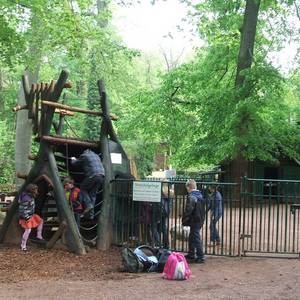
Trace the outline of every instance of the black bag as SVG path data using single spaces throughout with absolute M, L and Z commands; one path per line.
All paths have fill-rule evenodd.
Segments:
M 168 258 L 172 252 L 168 250 L 164 249 L 161 253 L 158 260 L 158 264 L 156 270 L 156 272 L 162 273 L 165 265 L 168 259 Z
M 121 254 L 122 256 L 122 260 L 125 270 L 131 273 L 138 273 L 143 271 L 144 270 L 144 266 L 137 256 L 130 248 L 127 247 L 123 249 Z

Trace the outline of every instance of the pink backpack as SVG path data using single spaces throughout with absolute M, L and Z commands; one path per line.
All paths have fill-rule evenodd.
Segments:
M 191 274 L 191 272 L 188 265 L 186 260 L 183 254 L 175 252 L 172 252 L 168 258 L 163 271 L 163 278 L 171 280 L 185 280 L 189 278 Z

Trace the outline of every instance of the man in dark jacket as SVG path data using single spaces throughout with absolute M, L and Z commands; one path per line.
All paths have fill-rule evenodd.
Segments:
M 203 197 L 201 193 L 197 188 L 196 182 L 192 178 L 186 182 L 186 187 L 188 194 L 186 205 L 183 215 L 182 220 L 182 226 L 190 226 L 189 243 L 189 251 L 186 257 L 189 261 L 199 263 L 204 263 L 203 244 L 200 235 L 200 230 L 204 224 L 205 216 L 205 203 Z M 196 256 L 194 255 L 196 251 Z
M 96 153 L 89 149 L 87 149 L 82 153 L 78 159 L 74 157 L 71 158 L 72 164 L 81 166 L 84 172 L 84 178 L 80 186 L 81 193 L 85 208 L 83 214 L 91 218 L 92 219 L 94 214 L 93 210 L 95 205 L 97 191 L 101 190 L 103 185 L 104 180 L 105 172 L 103 165 L 100 158 Z

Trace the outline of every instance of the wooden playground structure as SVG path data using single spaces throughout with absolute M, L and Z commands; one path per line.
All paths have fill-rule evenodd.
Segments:
M 29 88 L 29 81 L 26 75 L 22 77 L 23 86 L 26 102 L 26 106 L 17 106 L 12 110 L 16 112 L 24 109 L 28 110 L 28 118 L 32 120 L 32 132 L 39 145 L 38 155 L 29 157 L 33 162 L 32 168 L 28 174 L 21 174 L 17 172 L 17 176 L 24 179 L 24 183 L 16 193 L 13 202 L 6 208 L 7 212 L 0 230 L 0 242 L 5 242 L 7 237 L 21 234 L 20 230 L 15 230 L 18 219 L 18 197 L 29 183 L 36 183 L 39 188 L 39 194 L 36 200 L 36 211 L 44 218 L 44 225 L 45 237 L 49 240 L 45 246 L 51 249 L 60 237 L 69 250 L 77 254 L 86 254 L 85 243 L 96 245 L 98 249 L 107 249 L 110 245 L 112 232 L 111 218 L 110 183 L 115 177 L 117 172 L 124 174 L 130 174 L 129 160 L 117 137 L 113 127 L 112 120 L 117 120 L 116 116 L 110 115 L 107 96 L 103 81 L 97 81 L 101 111 L 97 111 L 74 107 L 59 103 L 63 90 L 72 86 L 68 81 L 68 72 L 63 70 L 57 81 L 53 80 L 49 83 L 39 83 L 33 84 Z M 97 200 L 95 206 L 95 216 L 93 220 L 82 220 L 79 230 L 76 224 L 73 213 L 66 198 L 62 182 L 62 178 L 67 175 L 72 176 L 76 184 L 80 184 L 83 178 L 83 172 L 71 165 L 70 159 L 73 155 L 77 157 L 86 149 L 91 149 L 98 154 L 101 154 L 106 176 L 102 191 L 97 194 Z M 73 117 L 76 113 L 81 113 L 101 117 L 100 140 L 93 141 L 62 136 L 66 117 Z M 111 153 L 117 153 L 122 159 L 122 163 L 118 165 L 112 164 Z

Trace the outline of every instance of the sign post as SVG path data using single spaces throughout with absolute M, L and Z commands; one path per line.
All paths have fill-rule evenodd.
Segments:
M 161 202 L 161 182 L 148 182 L 134 181 L 133 184 L 133 201 L 158 202 Z

